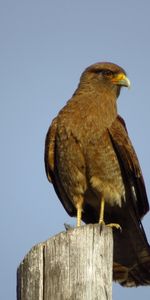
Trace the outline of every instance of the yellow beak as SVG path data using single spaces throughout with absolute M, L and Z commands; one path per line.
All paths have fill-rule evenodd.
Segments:
M 120 73 L 116 75 L 110 80 L 114 83 L 113 84 L 124 86 L 130 88 L 131 83 L 130 82 L 130 81 L 127 76 L 123 73 Z

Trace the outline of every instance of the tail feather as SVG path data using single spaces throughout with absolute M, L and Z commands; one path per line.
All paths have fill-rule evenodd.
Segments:
M 125 202 L 122 207 L 106 207 L 105 222 L 108 223 L 119 223 L 122 228 L 121 232 L 115 228 L 113 231 L 114 243 L 113 276 L 114 281 L 119 282 L 123 286 L 128 287 L 132 287 L 146 285 L 150 285 L 150 246 L 148 243 L 142 224 L 140 220 L 138 220 L 133 207 L 128 208 Z M 93 209 L 87 205 L 85 208 L 83 215 L 83 221 L 86 223 L 98 223 L 98 212 Z
M 114 263 L 113 274 L 114 280 L 118 280 L 121 285 L 128 287 L 143 285 L 150 285 L 150 247 L 147 240 L 142 224 L 136 218 L 131 210 L 127 211 L 129 212 L 125 212 L 126 218 L 125 223 L 123 217 L 121 221 L 122 230 L 122 234 L 114 230 Z

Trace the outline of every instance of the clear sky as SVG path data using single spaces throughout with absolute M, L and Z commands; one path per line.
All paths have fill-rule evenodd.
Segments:
M 98 61 L 109 61 L 120 64 L 127 72 L 132 84 L 132 89 L 123 89 L 118 102 L 118 111 L 125 119 L 129 133 L 139 158 L 144 176 L 148 194 L 150 199 L 150 117 L 150 15 L 150 0 L 128 0 L 124 1 L 116 0 L 65 0 L 61 1 L 55 0 L 36 0 L 17 1 L 1 0 L 0 5 L 0 128 L 1 145 L 0 166 L 0 266 L 0 300 L 15 300 L 16 280 L 16 268 L 32 246 L 64 230 L 63 222 L 75 224 L 75 220 L 70 218 L 65 212 L 58 199 L 52 187 L 48 182 L 45 175 L 43 157 L 45 135 L 51 121 L 60 109 L 71 96 L 77 86 L 81 72 L 89 65 Z M 113 300 L 150 299 L 150 287 L 126 289 L 114 283 L 113 292 Z M 150 213 L 144 219 L 143 223 L 150 242 Z

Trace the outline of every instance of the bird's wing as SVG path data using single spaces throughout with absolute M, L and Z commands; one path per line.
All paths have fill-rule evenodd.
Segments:
M 55 139 L 57 127 L 57 118 L 54 118 L 52 122 L 47 133 L 45 143 L 45 154 L 44 158 L 45 162 L 45 168 L 47 177 L 50 182 L 52 182 L 52 179 L 53 175 L 52 175 L 54 171 L 55 155 Z
M 117 158 L 119 162 L 126 190 L 126 202 L 122 205 L 121 209 L 116 210 L 118 219 L 116 220 L 122 227 L 122 233 L 114 230 L 114 266 L 113 271 L 114 279 L 120 282 L 124 286 L 150 285 L 150 248 L 141 221 L 142 216 L 144 216 L 149 209 L 149 206 L 146 192 L 143 178 L 138 160 L 136 154 L 129 138 L 125 124 L 122 118 L 119 115 L 117 118 L 109 129 L 110 136 Z
M 109 129 L 109 133 L 111 138 L 111 140 L 121 167 L 124 180 L 128 180 L 128 185 L 130 189 L 130 193 L 132 193 L 132 198 L 136 207 L 137 212 L 140 218 L 141 218 L 147 213 L 149 209 L 149 205 L 146 192 L 144 181 L 139 163 L 137 156 L 128 135 L 124 120 L 119 116 L 118 116 Z
M 45 168 L 48 180 L 53 183 L 54 188 L 56 193 L 62 204 L 70 216 L 74 216 L 76 213 L 76 211 L 74 207 L 68 198 L 67 194 L 66 194 L 64 189 L 59 178 L 57 167 L 56 156 L 56 145 L 57 125 L 57 116 L 52 122 L 50 127 L 49 128 L 46 136 L 45 145 L 45 154 L 44 158 L 45 164 Z

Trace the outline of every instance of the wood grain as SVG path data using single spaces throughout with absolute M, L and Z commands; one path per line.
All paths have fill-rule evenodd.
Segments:
M 104 226 L 101 232 L 98 224 L 90 224 L 88 225 L 79 227 L 61 233 L 49 239 L 45 242 L 34 246 L 24 259 L 18 268 L 17 277 L 17 300 L 82 300 L 112 300 L 112 273 L 113 247 L 112 230 L 109 228 Z

